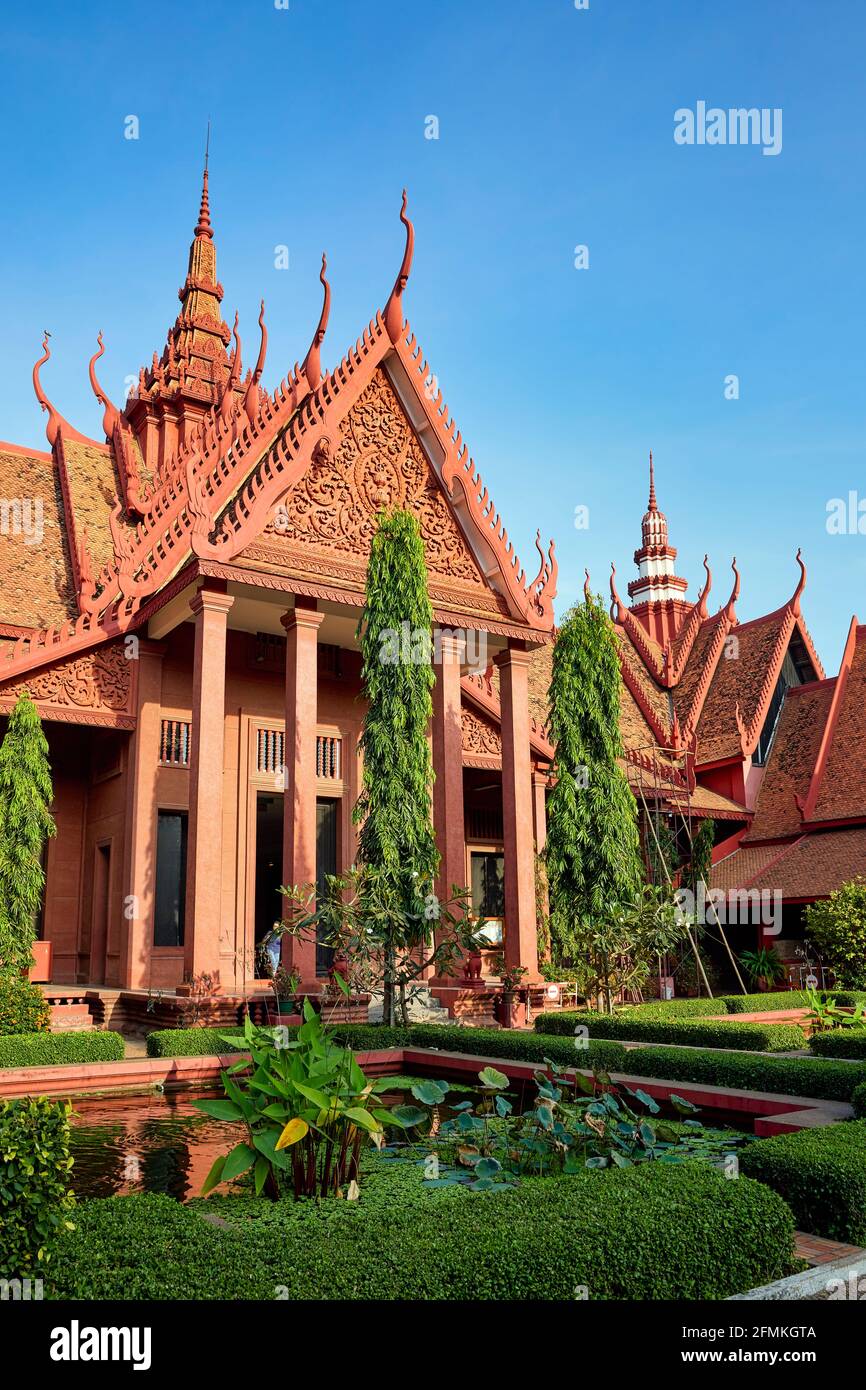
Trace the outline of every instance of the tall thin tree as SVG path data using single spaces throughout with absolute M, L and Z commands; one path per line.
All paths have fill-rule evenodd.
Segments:
M 362 790 L 352 816 L 359 826 L 358 861 L 384 871 L 403 910 L 394 920 L 406 920 L 405 908 L 418 903 L 421 891 L 429 891 L 440 863 L 432 825 L 433 765 L 428 737 L 434 678 L 431 659 L 432 608 L 428 593 L 424 547 L 417 518 L 408 511 L 396 509 L 380 514 L 369 557 L 364 608 L 359 630 L 362 659 L 362 681 L 367 707 L 360 744 L 363 756 Z M 411 947 L 396 931 L 385 947 L 383 1020 L 394 1023 L 394 962 L 398 951 Z
M 57 832 L 49 809 L 53 796 L 48 746 L 36 705 L 25 692 L 19 698 L 10 716 L 6 734 L 0 747 L 0 964 L 3 968 L 26 969 L 31 963 L 37 916 L 46 880 L 42 860 L 45 840 Z
M 586 602 L 572 608 L 559 629 L 553 655 L 548 728 L 555 750 L 555 783 L 548 799 L 548 831 L 545 855 L 548 875 L 552 948 L 561 961 L 589 956 L 599 960 L 601 979 L 609 977 L 605 925 L 615 923 L 621 908 L 635 900 L 643 877 L 635 800 L 619 762 L 624 753 L 619 724 L 621 679 L 615 632 L 601 602 L 587 592 Z

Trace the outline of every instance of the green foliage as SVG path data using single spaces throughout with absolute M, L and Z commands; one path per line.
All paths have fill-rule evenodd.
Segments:
M 47 743 L 36 706 L 25 692 L 19 697 L 11 714 L 0 751 L 0 963 L 7 969 L 28 969 L 31 963 L 36 921 L 45 881 L 42 859 L 45 840 L 57 832 L 49 809 L 53 796 Z
M 537 1062 L 540 1066 L 547 1058 L 559 1064 L 621 1072 L 627 1070 L 627 1052 L 619 1043 L 591 1039 L 578 1041 L 582 1044 L 578 1047 L 573 1036 L 566 1039 L 542 1036 L 513 1029 L 491 1029 L 419 1024 L 410 1029 L 411 1045 L 483 1057 Z
M 54 1034 L 28 1034 L 13 1036 L 0 1036 L 0 1068 L 43 1066 L 122 1060 L 124 1056 L 124 1042 L 121 1034 L 107 1031 L 89 1031 Z
M 753 984 L 763 979 L 770 983 L 776 983 L 785 977 L 785 966 L 774 947 L 767 948 L 763 946 L 753 950 L 745 950 L 741 952 L 739 960 L 744 972 Z
M 0 1036 L 46 1032 L 50 1025 L 50 1008 L 39 987 L 18 972 L 0 970 Z
M 643 1078 L 659 1078 L 779 1094 L 845 1101 L 849 1101 L 856 1085 L 866 1080 L 866 1065 L 807 1057 L 777 1057 L 770 1054 L 744 1053 L 687 1047 L 660 1046 L 643 1048 L 628 1053 L 627 1065 L 616 1069 Z
M 866 1119 L 866 1081 L 865 1081 L 856 1086 L 852 1094 L 851 1100 L 856 1118 Z
M 637 1018 L 629 1011 L 613 1015 L 584 1011 L 542 1014 L 535 1018 L 535 1031 L 544 1034 L 573 1034 L 577 1026 L 588 1028 L 589 1036 L 627 1041 L 689 1045 L 696 1047 L 762 1051 L 786 1051 L 800 1049 L 804 1043 L 803 1033 L 796 1024 L 772 1024 L 740 1023 L 734 1020 L 714 1020 L 703 1018 Z
M 400 1106 L 403 1123 L 419 1135 L 414 1142 L 391 1144 L 382 1157 L 423 1162 L 427 1189 L 459 1184 L 492 1192 L 529 1176 L 573 1175 L 587 1169 L 625 1168 L 648 1162 L 681 1163 L 699 1160 L 722 1166 L 745 1136 L 708 1131 L 694 1117 L 676 1127 L 654 1120 L 661 1107 L 647 1092 L 613 1084 L 607 1074 L 597 1070 L 592 1077 L 550 1064 L 534 1073 L 535 1104 L 516 1114 L 507 1093 L 511 1083 L 506 1075 L 489 1066 L 479 1072 L 480 1099 L 453 1106 L 455 1114 L 442 1123 L 439 1111 L 450 1089 L 447 1082 L 424 1081 L 412 1087 L 412 1094 L 426 1109 Z M 679 1096 L 670 1097 L 677 1113 L 695 1115 L 697 1107 Z
M 808 1018 L 813 1035 L 839 1028 L 848 1028 L 861 1029 L 866 1026 L 866 1003 L 860 1001 L 855 1004 L 852 1011 L 839 1005 L 835 996 L 820 993 L 813 989 L 808 989 L 807 994 L 810 1012 Z
M 859 990 L 866 989 L 866 878 L 857 876 L 833 892 L 828 899 L 814 903 L 807 908 L 805 918 L 807 936 L 827 965 L 834 970 L 838 984 L 847 988 Z
M 756 1142 L 741 1154 L 740 1167 L 742 1172 L 763 1182 L 784 1198 L 794 1215 L 798 1228 L 820 1236 L 861 1246 L 866 1245 L 866 1121 L 858 1120 L 808 1129 Z
M 52 1102 L 42 1097 L 0 1101 L 0 1278 L 21 1278 L 43 1273 L 51 1257 L 58 1235 L 71 1229 L 68 1214 L 75 1201 L 68 1184 L 72 1160 L 69 1153 L 69 1102 Z
M 858 1028 L 842 1028 L 813 1034 L 809 1041 L 810 1050 L 817 1056 L 861 1060 L 866 1061 L 866 1027 Z
M 774 991 L 741 995 L 718 996 L 715 1002 L 732 1014 L 771 1011 L 779 1011 L 800 1009 L 808 1006 L 808 993 L 805 989 L 791 991 Z
M 662 1020 L 682 1018 L 717 1017 L 726 1012 L 719 999 L 699 998 L 677 998 L 670 1000 L 652 1000 L 622 1010 L 631 1019 Z
M 236 1049 L 246 1050 L 243 1029 L 204 1028 L 155 1030 L 148 1035 L 146 1042 L 148 1057 L 169 1057 L 217 1055 Z M 372 1024 L 340 1024 L 338 1028 L 332 1029 L 336 1042 L 359 1051 L 404 1046 L 409 1042 L 409 1030 L 401 1028 L 393 1028 Z M 298 1025 L 288 1025 L 289 1036 L 296 1034 Z
M 589 954 L 597 961 L 599 979 L 607 975 L 610 962 L 604 927 L 621 907 L 635 900 L 643 879 L 635 801 L 618 761 L 624 756 L 619 724 L 621 679 L 615 632 L 600 600 L 592 599 L 571 609 L 560 627 L 553 655 L 548 732 L 555 749 L 556 781 L 548 797 L 548 832 L 545 850 L 550 902 L 550 924 L 554 958 L 568 961 Z
M 384 1125 L 401 1123 L 375 1102 L 372 1083 L 368 1084 L 350 1049 L 337 1045 L 324 1029 L 320 1015 L 304 1000 L 304 1024 L 290 1034 L 281 1028 L 262 1029 L 246 1019 L 243 1038 L 252 1059 L 252 1076 L 240 1077 L 249 1067 L 245 1058 L 221 1074 L 227 1099 L 194 1101 L 196 1108 L 214 1118 L 242 1125 L 246 1136 L 228 1154 L 216 1160 L 202 1187 L 202 1197 L 219 1184 L 251 1171 L 257 1197 L 263 1192 L 274 1201 L 288 1189 L 296 1198 L 351 1195 L 360 1175 L 359 1158 L 363 1142 L 383 1142 Z
M 139 1300 L 258 1299 L 272 1304 L 277 1287 L 287 1300 L 476 1301 L 574 1300 L 576 1285 L 585 1287 L 591 1300 L 721 1299 L 783 1276 L 792 1269 L 793 1223 L 785 1204 L 769 1189 L 747 1179 L 728 1181 L 704 1164 L 672 1169 L 660 1163 L 601 1174 L 586 1172 L 569 1179 L 531 1179 L 504 1193 L 477 1193 L 458 1187 L 425 1194 L 415 1169 L 378 1163 L 365 1180 L 360 1201 L 252 1203 L 242 1198 L 209 1199 L 207 1206 L 228 1224 L 218 1229 L 203 1220 L 199 1209 L 159 1196 L 122 1197 L 83 1203 L 76 1214 L 78 1229 L 65 1241 L 53 1271 L 52 1291 L 55 1298 Z
M 685 883 L 696 897 L 699 883 L 709 885 L 712 871 L 712 854 L 715 837 L 715 822 L 710 818 L 700 819 L 696 832 L 692 839 L 692 848 L 690 861 L 685 872 Z

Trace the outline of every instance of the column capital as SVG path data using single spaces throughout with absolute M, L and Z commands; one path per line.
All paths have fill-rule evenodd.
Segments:
M 318 629 L 326 615 L 316 609 L 303 606 L 296 606 L 282 615 L 280 621 L 287 633 L 294 628 Z
M 203 611 L 222 613 L 227 614 L 234 603 L 234 597 L 224 592 L 203 588 L 195 593 L 190 601 L 190 610 L 196 615 Z
M 531 662 L 531 652 L 524 648 L 510 646 L 495 654 L 493 659 L 495 665 L 501 669 L 510 666 L 528 668 Z
M 455 631 L 449 628 L 437 627 L 434 637 L 434 649 L 437 644 L 444 664 L 454 664 L 461 663 L 465 654 L 467 643 L 465 635 L 462 631 Z

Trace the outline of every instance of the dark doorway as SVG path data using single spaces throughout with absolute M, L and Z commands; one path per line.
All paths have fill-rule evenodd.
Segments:
M 111 847 L 110 843 L 96 846 L 94 866 L 91 930 L 91 944 L 89 968 L 89 982 L 95 984 L 105 984 L 105 963 L 109 914 L 111 863 Z
M 317 838 L 316 843 L 317 899 L 321 901 L 325 888 L 326 877 L 337 873 L 338 851 L 338 814 L 339 800 L 334 798 L 317 798 L 316 815 Z M 316 974 L 322 976 L 327 975 L 332 965 L 334 954 L 333 949 L 317 941 L 316 958 Z
M 281 917 L 283 902 L 279 889 L 282 883 L 283 833 L 283 796 L 258 791 L 256 803 L 256 845 L 255 914 L 256 976 L 266 973 L 259 959 L 258 948 L 264 937 Z

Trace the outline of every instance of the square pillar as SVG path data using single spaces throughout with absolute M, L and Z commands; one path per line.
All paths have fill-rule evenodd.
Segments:
M 315 884 L 317 867 L 316 839 L 316 749 L 318 668 L 317 661 L 318 629 L 325 615 L 316 610 L 315 601 L 298 598 L 294 607 L 281 619 L 287 635 L 285 682 L 285 779 L 283 833 L 283 882 L 285 886 Z M 311 991 L 317 988 L 315 943 L 310 937 L 303 940 L 288 938 L 283 939 L 282 959 L 287 968 L 297 970 L 301 977 L 302 987 Z
M 234 600 L 225 592 L 204 588 L 197 592 L 189 605 L 195 617 L 194 658 L 185 912 L 185 975 L 189 980 L 204 972 L 219 974 L 222 891 L 222 849 L 225 719 L 225 672 L 227 617 Z
M 451 898 L 453 887 L 465 888 L 466 881 L 462 748 L 461 664 L 465 650 L 465 638 L 444 629 L 440 634 L 441 659 L 435 670 L 435 682 L 432 693 L 432 747 L 435 778 L 433 788 L 433 813 L 436 842 L 441 858 L 435 889 L 437 896 L 444 902 Z M 453 977 L 444 977 L 446 983 L 453 983 Z
M 527 981 L 538 980 L 535 891 L 533 800 L 530 748 L 530 720 L 528 700 L 528 671 L 531 654 L 511 638 L 508 649 L 495 657 L 500 674 L 503 821 L 505 889 L 505 932 L 504 953 L 508 966 L 523 965 L 528 971 Z
M 161 720 L 162 662 L 165 649 L 163 645 L 139 640 L 137 660 L 136 727 L 130 743 L 129 776 L 131 784 L 124 896 L 124 934 L 120 966 L 122 986 L 135 989 L 148 988 L 149 960 L 153 947 L 157 814 L 157 788 L 159 772 Z
M 532 773 L 533 803 L 533 824 L 536 853 L 541 855 L 546 843 L 546 792 L 549 778 L 546 772 L 535 769 Z

